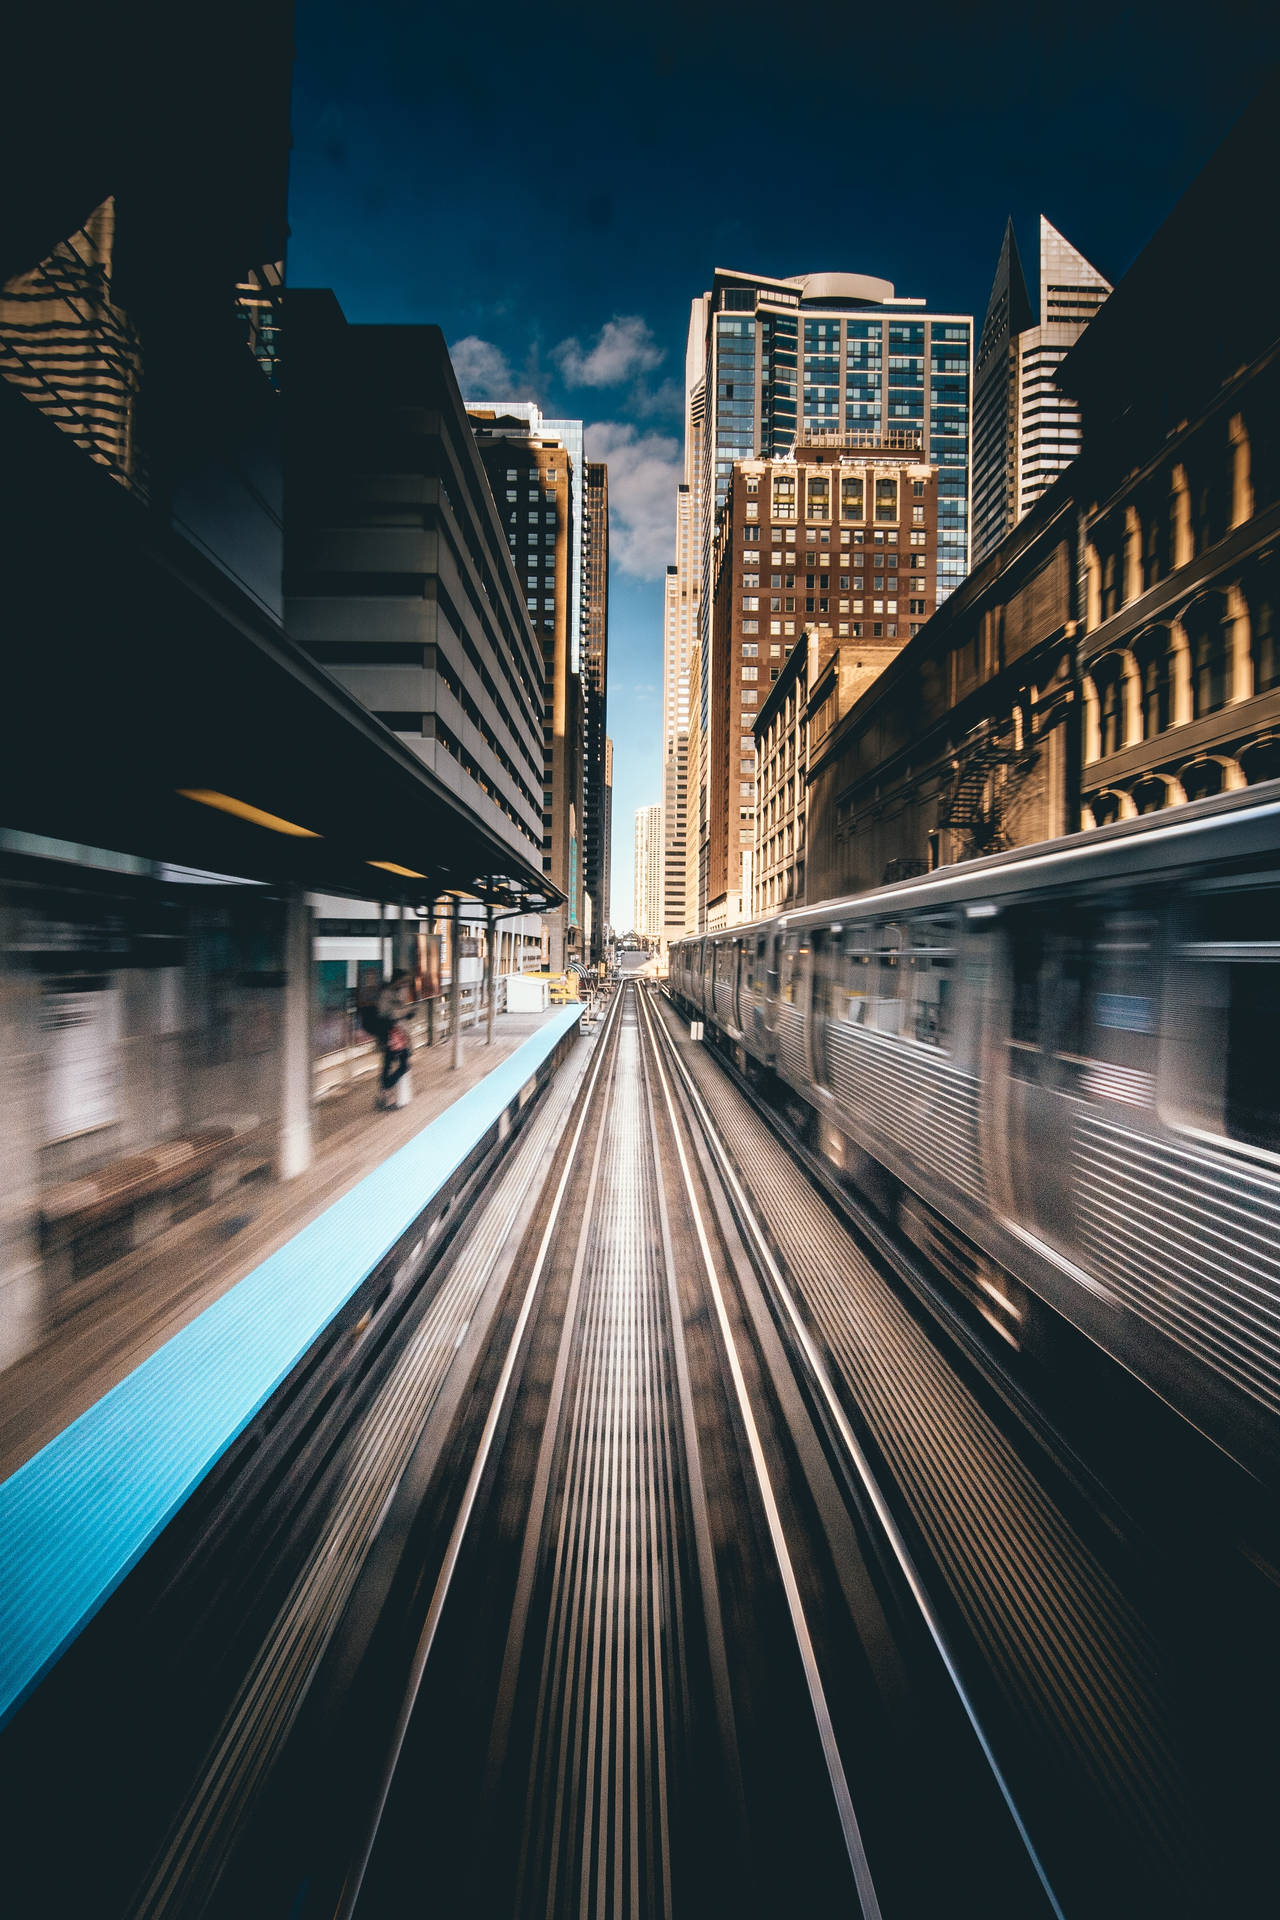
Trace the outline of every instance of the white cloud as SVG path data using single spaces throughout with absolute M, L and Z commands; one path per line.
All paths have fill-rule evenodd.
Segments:
M 553 351 L 552 356 L 568 386 L 606 387 L 618 385 L 656 368 L 665 357 L 665 351 L 658 346 L 648 325 L 640 315 L 616 316 L 605 323 L 592 346 L 585 353 L 578 338 L 565 339 Z
M 516 381 L 507 358 L 496 345 L 477 336 L 467 336 L 450 346 L 450 354 L 459 388 L 465 400 L 488 400 L 513 398 Z
M 607 462 L 610 506 L 610 563 L 636 578 L 650 580 L 663 578 L 674 548 L 676 492 L 683 471 L 679 445 L 673 437 L 654 432 L 639 433 L 629 422 L 600 422 L 586 427 L 586 447 L 588 459 Z

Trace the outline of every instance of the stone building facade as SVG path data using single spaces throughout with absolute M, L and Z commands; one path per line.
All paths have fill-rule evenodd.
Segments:
M 937 471 L 929 462 L 916 429 L 814 434 L 785 459 L 735 462 L 713 552 L 711 707 L 700 780 L 707 797 L 707 927 L 715 929 L 751 916 L 754 891 L 752 872 L 756 843 L 755 718 L 807 625 L 829 625 L 836 643 L 895 646 L 922 627 L 938 602 L 934 559 L 938 530 Z

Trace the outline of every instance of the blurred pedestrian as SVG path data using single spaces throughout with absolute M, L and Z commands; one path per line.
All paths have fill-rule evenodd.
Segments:
M 411 1046 L 406 1020 L 412 1004 L 411 976 L 399 970 L 383 987 L 378 997 L 377 1009 L 381 1030 L 382 1066 L 377 1105 L 383 1111 L 403 1103 L 404 1095 L 397 1089 L 409 1070 Z

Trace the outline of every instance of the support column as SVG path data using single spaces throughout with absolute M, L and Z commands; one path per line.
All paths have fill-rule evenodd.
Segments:
M 1082 681 L 1083 704 L 1083 758 L 1085 765 L 1090 765 L 1100 757 L 1100 727 L 1098 694 L 1091 676 L 1086 674 Z
M 437 901 L 433 898 L 431 902 L 427 924 L 428 931 L 429 951 L 435 958 L 436 972 L 436 984 L 438 990 L 441 982 L 440 958 L 438 950 L 437 917 Z M 433 1048 L 436 1041 L 436 1005 L 439 994 L 434 995 L 427 999 L 427 1046 Z
M 311 910 L 301 889 L 291 887 L 285 903 L 284 952 L 285 977 L 281 1051 L 282 1079 L 281 1117 L 277 1159 L 278 1177 L 286 1181 L 304 1172 L 312 1163 L 312 1096 L 313 1092 L 312 1001 L 313 950 Z
M 1137 664 L 1132 654 L 1126 651 L 1121 656 L 1124 662 L 1122 681 L 1122 706 L 1123 746 L 1131 746 L 1142 740 L 1141 677 Z
M 1232 681 L 1231 702 L 1235 703 L 1252 697 L 1254 690 L 1254 672 L 1252 652 L 1250 609 L 1239 584 L 1233 583 L 1226 590 L 1227 616 L 1231 623 L 1230 647 L 1232 663 Z
M 1178 726 L 1188 724 L 1192 718 L 1191 658 L 1188 637 L 1180 621 L 1170 621 L 1171 726 Z
M 494 947 L 494 916 L 492 904 L 486 904 L 486 996 L 487 1006 L 486 1029 L 486 1045 L 492 1046 L 493 1039 L 496 993 L 496 973 Z
M 37 1344 L 45 1309 L 46 1281 L 42 1268 L 37 1222 L 39 1199 L 39 1154 L 46 1063 L 42 1046 L 40 982 L 32 975 L 8 966 L 0 966 L 0 1046 L 3 1062 L 0 1072 L 0 1121 L 5 1147 L 0 1159 L 0 1367 L 8 1366 Z M 18 914 L 0 900 L 0 954 L 16 952 L 19 944 Z
M 460 900 L 456 894 L 452 897 L 450 925 L 451 953 L 451 1051 L 450 1070 L 458 1070 L 461 1063 L 461 925 Z

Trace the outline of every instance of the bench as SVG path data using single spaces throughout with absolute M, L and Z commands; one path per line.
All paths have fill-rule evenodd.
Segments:
M 41 1247 L 52 1300 L 63 1301 L 71 1288 L 127 1252 L 142 1245 L 177 1220 L 189 1216 L 236 1186 L 246 1173 L 269 1157 L 256 1115 L 211 1124 L 110 1162 L 88 1175 L 49 1187 L 40 1198 Z

